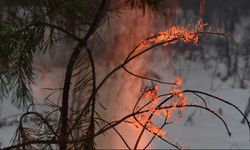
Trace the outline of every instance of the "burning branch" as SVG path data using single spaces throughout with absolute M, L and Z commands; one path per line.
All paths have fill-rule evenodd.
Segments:
M 158 34 L 148 38 L 139 43 L 129 54 L 123 63 L 117 67 L 106 76 L 99 85 L 98 90 L 106 80 L 114 73 L 121 68 L 122 68 L 129 74 L 138 78 L 144 79 L 161 84 L 166 84 L 171 85 L 172 89 L 170 93 L 164 94 L 157 97 L 158 85 L 154 84 L 150 87 L 145 87 L 142 95 L 137 101 L 134 107 L 132 114 L 126 116 L 110 125 L 112 127 L 116 126 L 122 122 L 126 122 L 132 124 L 138 128 L 138 123 L 142 128 L 135 145 L 133 149 L 136 149 L 145 130 L 153 134 L 154 136 L 146 146 L 145 148 L 147 148 L 154 138 L 156 136 L 176 148 L 181 148 L 176 145 L 168 141 L 164 137 L 166 136 L 166 132 L 162 128 L 168 124 L 179 122 L 183 115 L 182 111 L 188 107 L 193 108 L 198 108 L 203 109 L 211 113 L 221 120 L 225 127 L 229 136 L 231 136 L 229 129 L 224 119 L 221 117 L 214 111 L 208 107 L 205 99 L 201 96 L 199 94 L 205 95 L 211 97 L 229 105 L 236 109 L 247 119 L 238 107 L 227 101 L 207 93 L 196 91 L 187 90 L 183 91 L 181 88 L 182 84 L 182 81 L 180 77 L 176 78 L 175 82 L 167 82 L 154 79 L 138 75 L 128 70 L 126 67 L 127 64 L 134 59 L 158 46 L 163 46 L 165 47 L 171 44 L 175 44 L 179 41 L 196 45 L 198 44 L 199 36 L 202 35 L 214 35 L 225 36 L 225 33 L 206 31 L 204 29 L 207 24 L 204 24 L 200 19 L 197 24 L 195 29 L 189 31 L 187 28 L 175 26 L 166 31 L 162 32 Z M 187 104 L 189 100 L 184 95 L 184 93 L 192 93 L 198 97 L 204 102 L 204 106 L 191 104 Z M 155 116 L 166 118 L 162 126 L 158 128 L 151 120 Z M 178 115 L 175 120 L 169 121 L 174 111 L 178 111 Z M 142 106 L 138 106 L 142 99 L 148 99 L 149 102 Z M 98 131 L 96 135 L 98 135 L 111 127 L 107 126 L 106 127 Z M 168 97 L 158 105 L 156 105 L 161 100 L 159 100 L 161 96 L 166 96 Z M 167 102 L 174 98 L 178 99 L 171 103 L 167 105 Z M 131 117 L 133 117 L 136 122 L 131 121 L 124 121 Z M 250 131 L 249 121 L 248 126 Z M 145 110 L 146 106 L 148 108 Z
M 86 142 L 93 142 L 95 137 L 106 132 L 112 128 L 122 140 L 127 148 L 131 149 L 127 142 L 121 134 L 115 127 L 120 124 L 124 123 L 132 125 L 137 128 L 141 128 L 141 130 L 134 146 L 136 150 L 145 131 L 150 132 L 153 136 L 145 147 L 145 150 L 151 143 L 157 137 L 175 148 L 180 149 L 181 147 L 167 140 L 167 131 L 163 129 L 166 125 L 177 123 L 183 116 L 183 110 L 187 108 L 199 108 L 208 111 L 216 117 L 221 120 L 229 136 L 231 136 L 231 134 L 225 120 L 214 111 L 207 106 L 207 100 L 202 97 L 201 94 L 207 96 L 231 106 L 238 111 L 244 117 L 248 124 L 249 131 L 250 133 L 250 125 L 248 119 L 237 106 L 225 100 L 204 92 L 192 90 L 182 90 L 182 86 L 183 82 L 181 77 L 176 77 L 175 82 L 170 82 L 162 81 L 139 75 L 129 71 L 126 67 L 131 61 L 159 46 L 167 47 L 171 44 L 175 44 L 180 41 L 189 44 L 197 45 L 199 40 L 199 36 L 210 35 L 226 36 L 224 33 L 217 32 L 205 31 L 205 25 L 200 19 L 195 28 L 190 30 L 184 27 L 172 26 L 169 30 L 160 32 L 158 34 L 148 38 L 139 43 L 128 55 L 124 62 L 115 68 L 103 78 L 99 84 L 96 84 L 95 75 L 95 63 L 90 50 L 87 46 L 87 38 L 84 43 L 80 42 L 76 48 L 72 56 L 72 60 L 73 64 L 68 65 L 71 69 L 73 68 L 81 48 L 85 48 L 91 61 L 93 83 L 91 94 L 88 98 L 87 102 L 80 112 L 72 110 L 72 114 L 76 115 L 71 126 L 68 126 L 68 107 L 61 110 L 61 120 L 57 125 L 57 126 L 49 124 L 43 116 L 35 112 L 28 112 L 22 116 L 33 114 L 40 118 L 41 125 L 45 125 L 53 134 L 53 138 L 49 140 L 30 139 L 27 141 L 22 141 L 18 144 L 6 148 L 4 149 L 17 148 L 28 146 L 35 144 L 57 144 L 63 149 L 68 145 L 74 147 L 74 144 L 82 145 L 81 142 L 86 144 Z M 133 111 L 120 119 L 110 122 L 99 117 L 95 117 L 96 112 L 95 109 L 97 93 L 109 78 L 120 69 L 124 69 L 128 74 L 141 79 L 148 80 L 153 84 L 144 86 L 141 95 L 137 100 L 133 108 Z M 68 102 L 68 97 L 71 79 L 72 79 L 72 70 L 71 70 L 66 77 L 68 85 L 63 87 L 64 97 Z M 83 133 L 80 138 L 74 138 L 72 132 L 75 130 L 79 131 L 85 125 L 82 125 L 84 121 L 89 121 L 86 133 Z M 189 93 L 194 94 L 203 101 L 204 105 L 194 104 L 189 103 L 187 95 Z M 162 94 L 158 94 L 158 84 L 166 85 L 170 85 L 171 89 L 166 93 Z M 153 120 L 154 117 L 163 118 L 163 123 L 159 128 Z M 105 124 L 97 131 L 95 129 L 95 122 L 100 121 Z M 92 115 L 86 117 L 86 111 L 90 111 Z M 22 122 L 20 122 L 20 130 L 23 130 Z M 66 118 L 62 115 L 66 113 Z M 176 112 L 178 116 L 174 116 Z M 62 123 L 66 121 L 66 125 Z M 88 148 L 91 145 L 87 145 Z

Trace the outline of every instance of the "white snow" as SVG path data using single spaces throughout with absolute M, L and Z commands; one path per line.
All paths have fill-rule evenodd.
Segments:
M 168 140 L 175 143 L 176 142 L 185 148 L 212 148 L 216 149 L 221 148 L 227 149 L 234 148 L 250 148 L 249 135 L 247 126 L 240 123 L 242 117 L 236 110 L 231 107 L 227 105 L 217 101 L 210 98 L 208 103 L 210 107 L 217 111 L 219 107 L 224 111 L 222 116 L 226 121 L 232 134 L 232 138 L 228 136 L 225 128 L 219 119 L 207 112 L 199 110 L 195 112 L 194 119 L 194 125 L 189 125 L 185 126 L 183 125 L 185 121 L 187 116 L 192 113 L 194 109 L 189 109 L 185 110 L 185 115 L 183 119 L 176 124 L 167 126 L 166 129 L 168 136 Z M 184 85 L 183 89 L 191 89 L 203 91 L 210 93 L 225 99 L 231 102 L 239 107 L 243 112 L 250 94 L 248 89 L 244 90 L 235 88 L 235 89 L 230 88 L 230 83 L 221 83 L 216 78 L 213 83 L 215 87 L 220 84 L 219 88 L 213 88 L 211 91 L 211 83 L 212 79 L 211 70 L 205 71 L 200 68 L 202 67 L 194 63 L 186 67 L 182 67 L 182 72 L 188 71 L 184 69 L 190 69 L 188 76 L 183 75 L 184 81 Z M 15 131 L 16 125 L 11 126 L 0 129 L 0 142 L 2 143 L 2 147 L 9 145 L 9 141 L 13 135 Z M 15 114 L 20 113 L 16 108 L 12 106 L 5 100 L 2 105 L 1 113 L 1 118 L 11 115 Z M 173 148 L 168 145 L 164 144 L 161 140 L 157 139 L 152 144 L 151 148 Z M 191 94 L 186 96 L 191 99 L 194 98 Z M 163 80 L 169 80 L 169 76 L 168 78 L 163 78 Z M 48 77 L 52 75 L 48 75 Z M 40 82 L 41 84 L 44 82 Z

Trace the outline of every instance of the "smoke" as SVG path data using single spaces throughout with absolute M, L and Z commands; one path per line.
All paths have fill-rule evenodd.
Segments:
M 122 13 L 120 17 L 117 17 L 111 20 L 111 25 L 105 28 L 105 33 L 106 46 L 104 52 L 106 64 L 104 66 L 107 72 L 111 70 L 110 69 L 119 64 L 123 61 L 132 49 L 134 45 L 147 37 L 152 33 L 154 19 L 152 14 L 146 13 L 144 16 L 140 10 L 130 10 Z M 106 86 L 102 90 L 100 96 L 105 106 L 108 110 L 106 111 L 104 116 L 111 120 L 120 118 L 125 115 L 132 112 L 133 107 L 139 95 L 142 81 L 140 79 L 130 76 L 126 72 L 121 70 L 116 74 L 112 78 Z M 147 67 L 149 59 L 148 56 L 143 56 L 133 61 L 126 67 L 132 71 L 141 74 L 147 74 Z M 107 135 L 108 136 L 101 140 L 102 142 L 98 145 L 101 148 L 125 148 L 118 136 L 117 137 L 113 131 L 111 134 Z M 119 126 L 118 129 L 125 138 L 130 146 L 134 145 L 139 132 L 124 123 L 123 125 Z M 141 140 L 141 145 L 145 145 L 145 138 Z M 108 142 L 111 138 L 113 142 Z
M 144 39 L 164 29 L 171 24 L 170 18 L 164 18 L 163 16 L 157 17 L 156 14 L 147 11 L 144 15 L 141 10 L 136 9 L 134 10 L 125 10 L 117 17 L 112 18 L 110 21 L 112 23 L 106 25 L 101 32 L 104 40 L 104 44 L 98 48 L 99 54 L 96 58 L 98 62 L 97 76 L 99 81 L 113 68 L 124 61 L 127 56 L 137 43 L 141 42 Z M 100 92 L 100 100 L 107 109 L 107 111 L 103 111 L 104 118 L 108 118 L 109 121 L 116 120 L 132 112 L 133 107 L 140 95 L 142 85 L 144 81 L 143 80 L 130 75 L 122 69 L 120 71 L 113 75 Z M 135 60 L 131 61 L 126 67 L 130 71 L 143 76 L 148 76 L 159 79 L 161 78 L 162 74 L 158 74 L 155 70 L 163 68 L 165 69 L 169 67 L 169 55 L 168 51 L 154 48 L 153 53 L 148 53 L 139 57 Z M 126 148 L 119 136 L 114 132 L 109 132 L 108 134 L 98 140 L 97 144 L 98 148 Z M 129 146 L 133 147 L 141 130 L 132 127 L 128 124 L 123 123 L 123 124 L 117 127 L 117 128 L 124 137 Z M 138 148 L 144 148 L 150 138 L 150 134 L 144 134 L 139 144 Z M 172 12 L 172 10 L 168 12 Z
M 104 76 L 116 66 L 124 61 L 128 54 L 135 46 L 135 45 L 151 35 L 165 29 L 172 23 L 173 17 L 175 14 L 172 8 L 165 11 L 170 14 L 171 17 L 155 16 L 157 15 L 147 10 L 145 14 L 140 10 L 136 9 L 135 10 L 125 9 L 116 16 L 110 17 L 110 24 L 108 23 L 102 26 L 100 30 L 101 40 L 95 45 L 94 54 L 96 65 L 96 71 L 97 83 L 99 83 Z M 119 70 L 116 74 L 113 75 L 99 91 L 99 100 L 108 110 L 104 110 L 97 106 L 98 111 L 106 120 L 110 121 L 118 119 L 131 112 L 140 94 L 142 85 L 144 81 L 130 75 L 123 70 Z M 42 90 L 42 88 L 62 88 L 66 63 L 73 47 L 74 43 L 68 42 L 55 47 L 56 52 L 51 55 L 53 56 L 44 56 L 46 57 L 36 56 L 34 65 L 37 69 L 37 83 L 32 87 L 35 97 L 39 100 L 43 100 L 51 91 Z M 135 73 L 144 76 L 148 76 L 159 79 L 163 76 L 163 73 L 171 74 L 172 72 L 168 69 L 169 65 L 169 53 L 166 49 L 154 49 L 154 53 L 148 53 L 139 57 L 128 64 L 126 68 Z M 97 148 L 126 148 L 121 139 L 116 134 L 116 133 L 110 130 L 103 137 L 102 135 L 96 140 Z M 131 147 L 134 146 L 140 130 L 124 123 L 118 126 L 117 128 Z M 143 148 L 149 140 L 149 134 L 144 134 L 139 144 L 138 148 Z M 60 105 L 61 101 L 60 92 L 58 92 L 50 99 Z M 157 70 L 164 70 L 160 74 L 155 71 Z M 175 8 L 179 7 L 174 3 Z

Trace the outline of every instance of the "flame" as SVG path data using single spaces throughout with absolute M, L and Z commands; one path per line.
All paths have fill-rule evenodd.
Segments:
M 165 42 L 163 41 L 168 42 L 163 46 L 167 46 L 169 44 L 175 44 L 177 42 L 177 39 L 184 41 L 185 43 L 189 43 L 190 42 L 196 44 L 198 43 L 198 35 L 193 32 L 194 31 L 189 31 L 189 30 L 183 27 L 174 26 L 169 29 L 170 30 L 164 31 L 159 32 L 158 36 L 150 40 L 156 43 Z M 175 38 L 176 40 L 174 40 Z
M 174 83 L 178 86 L 182 86 L 183 82 L 181 77 L 177 76 Z
M 153 84 L 153 86 L 146 86 L 144 89 L 143 98 L 149 101 L 147 114 L 141 114 L 138 118 L 139 122 L 145 125 L 148 131 L 152 133 L 157 135 L 161 137 L 165 137 L 167 135 L 165 130 L 158 127 L 150 120 L 152 118 L 146 117 L 151 115 L 166 118 L 167 121 L 171 120 L 172 123 L 177 123 L 183 116 L 183 110 L 186 109 L 186 105 L 189 99 L 183 94 L 182 86 L 183 82 L 181 77 L 178 75 L 170 88 L 170 92 L 171 96 L 167 97 L 169 98 L 173 96 L 174 101 L 167 105 L 166 110 L 158 109 L 157 105 L 160 100 L 157 94 L 159 88 L 157 84 Z M 174 26 L 168 30 L 159 32 L 157 35 L 147 39 L 141 42 L 136 50 L 142 50 L 154 44 L 163 44 L 163 46 L 167 46 L 170 44 L 174 44 L 178 42 L 178 41 L 182 41 L 186 43 L 190 43 L 196 45 L 198 44 L 199 37 L 198 34 L 204 31 L 204 27 L 207 25 L 200 19 L 197 23 L 195 29 L 191 30 L 184 27 Z M 178 113 L 175 119 L 171 119 L 174 115 L 175 111 L 179 112 Z
M 151 86 L 146 86 L 143 92 L 143 98 L 149 100 L 148 109 L 148 113 L 150 114 L 144 115 L 140 115 L 138 118 L 139 122 L 146 125 L 148 130 L 153 133 L 160 136 L 165 136 L 167 132 L 157 127 L 147 116 L 152 115 L 157 116 L 161 116 L 166 117 L 168 121 L 173 115 L 174 110 L 178 110 L 178 115 L 176 119 L 171 122 L 177 123 L 183 116 L 182 109 L 183 111 L 186 107 L 185 106 L 188 100 L 184 95 L 182 89 L 181 89 L 183 82 L 181 77 L 177 76 L 174 82 L 174 84 L 171 88 L 171 95 L 177 98 L 177 100 L 173 102 L 169 105 L 171 107 L 164 111 L 156 109 L 156 105 L 159 101 L 159 97 L 157 95 L 158 90 L 158 86 L 157 84 L 153 84 L 153 88 L 149 87 Z M 157 34 L 157 35 L 147 39 L 140 42 L 136 50 L 138 50 L 136 51 L 142 50 L 150 46 L 151 45 L 156 44 L 163 43 L 163 46 L 167 46 L 170 44 L 174 44 L 178 42 L 178 41 L 182 41 L 186 43 L 190 43 L 196 45 L 198 44 L 198 40 L 199 38 L 198 33 L 203 31 L 205 26 L 208 24 L 204 24 L 202 20 L 200 19 L 197 23 L 196 28 L 192 30 L 190 30 L 184 27 L 174 26 L 169 29 L 166 31 L 162 31 Z M 177 107 L 178 104 L 178 109 Z
M 157 135 L 161 137 L 165 137 L 167 134 L 165 130 L 159 128 L 155 125 L 152 123 L 148 125 L 148 130 L 152 133 Z
M 136 49 L 142 49 L 149 46 L 149 42 L 144 40 L 140 42 L 138 48 Z
M 162 137 L 164 137 L 167 135 L 166 131 L 160 128 L 150 120 L 149 121 L 148 116 L 153 115 L 153 116 L 167 118 L 167 121 L 171 121 L 175 123 L 179 121 L 183 117 L 182 113 L 188 100 L 184 95 L 182 89 L 181 89 L 183 82 L 181 77 L 177 76 L 171 88 L 170 93 L 175 99 L 172 103 L 168 102 L 167 106 L 170 108 L 160 110 L 156 108 L 161 99 L 157 95 L 159 88 L 157 84 L 154 84 L 145 88 L 143 92 L 143 99 L 151 103 L 144 109 L 148 109 L 147 113 L 137 116 L 139 123 L 132 119 L 126 121 L 130 126 L 136 130 L 132 131 L 130 136 L 126 131 L 129 130 L 125 127 L 119 129 L 126 132 L 126 136 L 129 137 L 129 144 L 132 145 L 134 141 L 133 139 L 136 135 L 137 131 L 141 128 L 141 124 L 145 125 L 150 132 Z M 157 44 L 161 45 L 166 46 L 177 43 L 179 41 L 196 45 L 198 44 L 199 37 L 198 34 L 203 31 L 206 24 L 204 24 L 202 20 L 199 20 L 195 28 L 193 29 L 189 29 L 184 27 L 176 26 L 171 26 L 168 30 L 159 32 L 158 34 L 142 41 L 138 45 L 133 55 L 148 48 L 153 45 Z M 141 36 L 137 38 L 137 34 L 132 34 L 138 31 L 132 31 L 138 29 L 135 27 L 139 26 L 138 30 L 141 30 L 139 33 L 145 32 L 144 35 L 148 33 L 146 32 L 151 28 L 152 24 L 150 24 L 150 16 L 146 19 L 145 23 L 142 23 L 140 19 L 134 18 L 133 22 L 128 22 L 128 20 L 131 20 L 131 14 L 127 14 L 126 18 L 122 18 L 118 23 L 128 25 L 133 24 L 131 31 L 125 31 L 125 27 L 120 27 L 116 30 L 119 31 L 118 36 L 114 36 L 112 40 L 110 41 L 111 49 L 117 49 L 116 55 L 113 55 L 113 51 L 108 51 L 107 56 L 108 60 L 112 60 L 114 64 L 119 63 L 122 59 L 127 57 L 128 53 L 129 47 L 133 42 L 143 38 Z M 140 84 L 140 79 L 130 76 L 126 74 L 118 74 L 112 78 L 121 78 L 121 81 L 114 83 L 113 82 L 114 86 L 109 86 L 109 88 L 115 87 L 109 90 L 118 95 L 112 96 L 121 98 L 119 102 L 115 106 L 111 101 L 110 106 L 110 112 L 116 112 L 116 116 L 124 116 L 128 111 L 123 109 L 125 105 L 129 108 L 133 107 L 134 103 L 133 99 L 136 97 L 137 91 L 135 90 Z M 147 57 L 143 55 L 140 59 L 136 59 L 132 61 L 125 67 L 134 72 L 140 73 L 146 70 L 145 67 L 148 63 Z M 146 136 L 140 143 L 139 148 L 144 145 L 147 141 L 147 137 Z M 112 148 L 120 148 L 120 143 L 118 142 L 113 144 Z M 143 30 L 140 25 L 142 24 L 147 24 Z M 178 114 L 176 118 L 174 114 L 177 110 Z M 137 22 L 139 25 L 133 25 Z M 119 108 L 118 106 L 124 106 Z
M 158 97 L 157 94 L 158 90 L 158 86 L 159 85 L 155 84 L 153 85 L 153 89 L 146 89 L 146 90 L 143 94 L 143 98 L 148 99 L 150 99 L 152 101 L 158 101 Z
M 171 107 L 169 108 L 164 110 L 162 109 L 155 109 L 158 107 L 156 107 L 159 100 L 159 98 L 157 95 L 158 90 L 159 88 L 157 84 L 153 84 L 153 88 L 150 88 L 150 86 L 147 86 L 143 89 L 145 89 L 143 96 L 145 100 L 146 99 L 150 102 L 148 106 L 148 113 L 139 115 L 138 120 L 140 123 L 146 125 L 146 127 L 149 131 L 150 132 L 157 135 L 161 137 L 166 137 L 167 134 L 165 130 L 162 129 L 157 127 L 149 118 L 148 116 L 152 115 L 165 118 L 168 120 L 173 116 L 173 112 L 176 110 L 178 110 L 178 117 L 171 122 L 176 123 L 182 118 L 183 114 L 184 113 L 180 112 L 186 108 L 185 106 L 187 102 L 188 99 L 183 95 L 183 91 L 181 89 L 183 82 L 181 77 L 177 76 L 174 82 L 175 83 L 172 87 L 173 90 L 171 92 L 172 95 L 177 98 L 177 101 L 172 102 L 169 106 Z M 134 121 L 132 124 L 137 127 L 138 123 L 137 125 Z M 177 109 L 177 105 L 182 107 L 178 107 Z
M 148 47 L 152 44 L 156 44 L 163 43 L 163 46 L 167 46 L 170 44 L 175 44 L 179 41 L 183 41 L 185 43 L 190 43 L 196 45 L 198 44 L 199 37 L 198 35 L 199 33 L 204 31 L 204 27 L 208 25 L 201 20 L 203 19 L 199 19 L 197 22 L 195 29 L 193 29 L 189 30 L 188 28 L 177 26 L 173 26 L 169 29 L 168 30 L 159 32 L 158 34 L 152 37 L 147 39 L 140 42 L 139 45 L 136 50 L 142 50 Z M 179 82 L 181 80 L 179 80 L 175 82 Z M 179 84 L 181 83 L 177 83 L 175 84 Z
M 165 116 L 168 121 L 173 114 L 173 111 L 176 109 L 177 103 L 178 102 L 173 102 L 171 105 L 172 107 L 168 109 L 166 109 L 166 113 Z

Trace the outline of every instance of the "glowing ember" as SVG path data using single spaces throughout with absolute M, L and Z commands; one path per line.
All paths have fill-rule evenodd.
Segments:
M 181 77 L 177 76 L 175 82 L 175 83 L 177 86 L 181 86 L 183 83 Z

